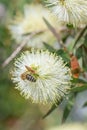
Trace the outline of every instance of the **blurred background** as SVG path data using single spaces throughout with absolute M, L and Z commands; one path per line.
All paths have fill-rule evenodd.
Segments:
M 1 67 L 0 68 L 0 130 L 59 130 L 57 129 L 62 130 L 61 126 L 63 113 L 65 107 L 68 99 L 64 100 L 49 116 L 42 120 L 42 116 L 47 113 L 47 111 L 52 107 L 50 106 L 41 106 L 37 104 L 33 104 L 28 100 L 26 100 L 20 95 L 18 90 L 14 89 L 15 85 L 12 82 L 10 78 L 11 78 L 9 73 L 12 68 L 13 62 L 12 60 L 8 65 L 3 68 Z M 24 5 L 34 3 L 32 4 L 41 3 L 44 7 L 43 1 L 39 0 L 0 0 L 0 67 L 2 64 L 11 54 L 17 47 L 16 41 L 12 38 L 11 34 L 7 27 L 7 22 L 8 24 L 9 19 L 13 19 L 13 17 L 17 14 L 15 13 L 22 12 L 23 14 L 24 6 Z M 85 130 L 87 129 L 86 125 L 82 125 L 87 122 L 87 91 L 83 91 L 76 95 L 74 99 L 74 104 L 65 123 L 67 124 L 76 123 L 78 124 L 75 126 L 76 130 L 80 130 L 81 127 L 83 128 L 81 130 Z M 80 29 L 75 30 L 71 29 L 70 32 L 66 31 L 61 31 L 61 36 L 66 45 L 69 49 L 71 49 L 72 41 L 73 40 L 75 35 L 76 35 L 76 30 L 78 33 Z M 56 42 L 51 45 L 55 48 L 61 48 L 58 44 L 57 40 L 52 40 Z M 71 129 L 73 126 L 73 130 L 74 130 L 74 126 L 69 125 L 67 128 L 64 125 L 65 130 Z M 81 49 L 81 47 L 78 51 L 78 57 L 80 57 Z M 27 49 L 26 47 L 22 49 L 22 51 Z M 64 59 L 66 57 L 65 53 L 64 55 Z

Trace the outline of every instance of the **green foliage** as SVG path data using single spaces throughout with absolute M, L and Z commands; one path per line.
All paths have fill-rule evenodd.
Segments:
M 52 46 L 44 42 L 43 43 L 44 45 L 47 50 L 53 53 L 57 52 L 56 51 Z
M 64 110 L 62 119 L 62 123 L 64 123 L 69 115 L 74 104 L 74 97 L 72 95 L 69 99 L 67 104 Z
M 66 62 L 69 67 L 70 62 L 70 57 L 68 52 L 63 49 L 61 49 L 57 51 L 57 55 L 60 55 L 63 59 L 65 62 L 65 64 Z
M 43 119 L 50 115 L 58 106 L 62 101 L 62 98 L 61 100 L 56 102 L 56 104 L 53 104 L 49 111 L 41 118 Z

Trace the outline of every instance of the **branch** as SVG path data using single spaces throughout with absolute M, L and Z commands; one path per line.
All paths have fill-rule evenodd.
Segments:
M 23 40 L 23 41 L 13 52 L 2 64 L 2 68 L 3 68 L 9 64 L 16 56 L 22 49 L 33 36 L 43 31 L 36 31 L 38 32 L 33 32 L 33 33 L 26 37 L 27 38 Z

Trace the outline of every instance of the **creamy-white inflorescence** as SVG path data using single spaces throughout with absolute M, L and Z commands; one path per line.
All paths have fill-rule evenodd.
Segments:
M 38 51 L 32 50 L 31 52 L 27 51 L 21 54 L 20 58 L 16 59 L 15 63 L 14 64 L 14 68 L 11 73 L 12 75 L 12 79 L 15 84 L 16 82 L 16 88 L 20 90 L 21 94 L 27 99 L 31 99 L 33 103 L 52 104 L 57 102 L 55 101 L 60 101 L 63 96 L 69 91 L 71 82 L 71 75 L 70 70 L 69 68 L 65 66 L 65 64 L 61 57 L 57 56 L 56 55 L 51 53 L 47 51 Z
M 58 17 L 58 20 L 64 22 L 72 24 L 75 26 L 77 26 L 81 24 L 87 24 L 87 0 L 46 0 L 47 4 L 47 6 L 51 8 L 53 13 Z
M 10 23 L 9 21 L 8 29 L 10 30 L 12 37 L 18 42 L 16 43 L 21 43 L 25 38 L 26 34 L 28 34 L 28 35 L 34 32 L 40 32 L 31 39 L 29 41 L 27 44 L 27 47 L 39 48 L 43 48 L 43 43 L 41 42 L 45 42 L 47 43 L 53 40 L 55 41 L 54 37 L 52 33 L 48 28 L 43 19 L 43 17 L 49 21 L 49 23 L 50 23 L 55 27 L 56 24 L 55 19 L 56 18 L 51 17 L 50 12 L 45 8 L 39 4 L 35 4 L 37 5 L 25 5 L 24 8 L 24 15 L 18 15 L 18 16 L 16 15 L 13 21 L 12 19 Z M 60 25 L 56 26 L 58 28 L 59 26 Z

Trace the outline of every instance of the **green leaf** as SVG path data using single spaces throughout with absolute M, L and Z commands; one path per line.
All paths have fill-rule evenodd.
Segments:
M 70 113 L 72 108 L 74 104 L 74 98 L 71 97 L 68 102 L 66 106 L 63 114 L 62 123 L 64 123 L 69 115 L 69 113 Z
M 83 45 L 82 50 L 82 54 L 83 66 L 84 69 L 87 70 L 87 47 L 86 49 Z
M 48 49 L 50 52 L 55 53 L 57 54 L 55 55 L 61 56 L 65 62 L 66 63 L 69 65 L 70 61 L 70 57 L 67 51 L 65 51 L 62 49 L 56 51 L 52 46 L 44 42 L 43 43 L 46 49 Z
M 79 59 L 81 56 L 82 58 L 82 46 L 80 47 L 76 50 L 76 57 Z
M 43 17 L 43 19 L 45 23 L 51 31 L 54 29 L 52 25 Z
M 87 33 L 84 38 L 85 38 L 84 41 L 84 45 L 87 49 Z
M 86 79 L 83 78 L 83 79 L 78 78 L 80 79 L 73 78 L 71 82 L 74 83 L 82 83 L 86 84 L 87 83 Z
M 62 99 L 55 104 L 53 104 L 51 108 L 42 118 L 43 119 L 50 115 L 58 106 L 62 101 Z
M 70 57 L 67 51 L 65 51 L 62 49 L 61 49 L 56 52 L 58 56 L 61 56 L 65 62 L 69 65 L 70 61 Z
M 87 107 L 87 102 L 85 102 L 83 106 L 83 107 Z
M 87 24 L 81 31 L 77 37 L 76 38 L 75 43 L 74 41 L 74 46 L 75 48 L 77 44 L 84 34 L 87 29 Z
M 87 84 L 84 85 L 80 87 L 75 87 L 71 88 L 71 90 L 69 91 L 74 92 L 81 92 L 87 90 Z
M 67 26 L 69 29 L 73 29 L 73 27 L 74 29 L 73 24 L 69 24 L 68 22 Z
M 58 33 L 57 33 L 55 28 L 43 17 L 43 19 L 49 30 L 51 31 L 58 41 L 60 41 Z
M 50 45 L 44 42 L 43 43 L 46 49 L 50 50 L 49 51 L 54 53 L 55 52 L 57 51 Z

